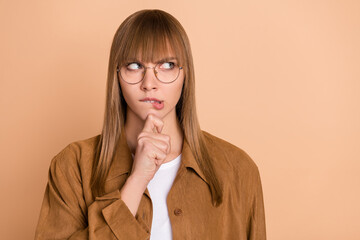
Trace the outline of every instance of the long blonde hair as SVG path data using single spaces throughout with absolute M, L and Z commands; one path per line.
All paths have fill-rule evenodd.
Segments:
M 108 70 L 107 85 L 106 89 L 107 93 L 103 127 L 99 142 L 97 146 L 94 164 L 92 169 L 91 186 L 94 196 L 99 196 L 104 194 L 104 186 L 119 138 L 121 131 L 124 127 L 126 119 L 126 111 L 127 105 L 121 91 L 116 72 L 117 66 L 122 65 L 127 59 L 136 59 L 140 53 L 143 62 L 153 62 L 166 54 L 168 49 L 164 46 L 172 47 L 179 61 L 179 65 L 183 67 L 185 75 L 184 83 L 181 95 L 176 107 L 176 114 L 185 137 L 194 156 L 205 177 L 209 183 L 212 196 L 212 201 L 214 206 L 219 206 L 222 202 L 222 191 L 211 160 L 211 157 L 206 147 L 205 140 L 199 124 L 196 110 L 195 97 L 195 78 L 192 54 L 189 40 L 185 31 L 177 19 L 168 13 L 161 10 L 153 9 L 155 10 L 142 10 L 134 13 L 125 19 L 116 32 L 113 39 L 109 60 Z

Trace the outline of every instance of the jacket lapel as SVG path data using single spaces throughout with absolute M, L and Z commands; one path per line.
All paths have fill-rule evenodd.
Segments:
M 127 143 L 125 132 L 124 128 L 122 128 L 120 136 L 117 144 L 116 147 L 113 159 L 108 175 L 107 180 L 110 180 L 118 176 L 123 174 L 130 173 L 132 167 L 133 161 L 130 149 Z
M 185 136 L 184 138 L 182 150 L 182 158 L 181 160 L 185 167 L 193 169 L 196 173 L 203 181 L 209 185 L 208 181 L 207 181 L 203 172 L 200 168 L 193 154 L 186 138 Z

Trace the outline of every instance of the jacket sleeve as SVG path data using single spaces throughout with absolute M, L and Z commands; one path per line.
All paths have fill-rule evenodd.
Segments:
M 251 240 L 266 240 L 266 236 L 265 215 L 264 206 L 263 195 L 262 186 L 259 171 L 257 167 L 254 169 L 256 170 L 253 177 L 254 186 L 254 190 L 252 198 L 252 207 L 250 217 L 250 233 L 248 239 Z
M 75 151 L 69 145 L 52 159 L 50 166 L 48 180 L 37 226 L 35 234 L 35 240 L 60 239 L 79 240 L 90 239 L 94 240 L 103 239 L 124 239 L 133 240 L 148 239 L 150 235 L 147 225 L 138 217 L 134 217 L 124 202 L 120 199 L 120 192 L 118 189 L 102 197 L 98 197 L 88 208 L 86 205 L 83 194 L 83 187 L 81 178 L 81 174 Z
M 82 192 L 82 188 L 80 172 L 77 166 L 75 154 L 71 151 L 70 146 L 68 146 L 54 157 L 51 162 L 48 175 L 48 181 L 43 200 L 35 235 L 35 240 L 50 239 L 88 239 L 88 232 L 86 216 L 86 207 Z

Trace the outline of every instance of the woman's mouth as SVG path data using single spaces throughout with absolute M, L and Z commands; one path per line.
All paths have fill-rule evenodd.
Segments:
M 139 100 L 146 103 L 151 103 L 155 109 L 156 108 L 158 110 L 160 110 L 164 108 L 164 101 L 162 101 L 155 99 L 157 100 L 151 99 L 152 100 L 148 99 L 142 99 L 144 100 Z
M 147 101 L 142 101 L 144 102 L 153 103 L 158 102 L 156 103 L 161 103 L 161 101 L 149 100 L 145 100 Z

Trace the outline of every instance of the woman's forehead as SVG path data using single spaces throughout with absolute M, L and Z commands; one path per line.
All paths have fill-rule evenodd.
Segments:
M 123 52 L 123 56 L 120 60 L 121 64 L 132 61 L 138 61 L 144 63 L 157 63 L 163 61 L 168 61 L 170 60 L 175 61 L 179 64 L 183 64 L 184 59 L 183 58 L 183 50 L 181 45 L 174 41 L 169 41 L 169 39 L 162 38 L 157 41 L 153 40 L 139 41 L 134 41 L 127 50 Z

